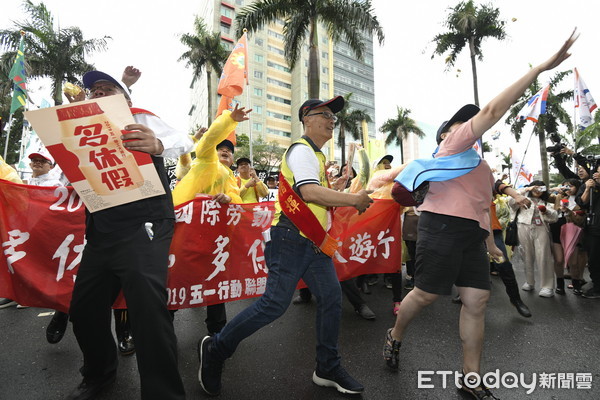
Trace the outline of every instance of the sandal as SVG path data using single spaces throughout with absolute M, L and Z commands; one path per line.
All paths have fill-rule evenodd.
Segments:
M 464 384 L 464 370 L 463 372 L 463 376 L 460 377 L 459 380 L 461 386 L 460 389 L 466 393 L 470 394 L 474 399 L 483 400 L 499 400 L 499 398 L 494 396 L 488 388 L 481 382 L 479 386 L 475 388 L 470 388 Z
M 392 338 L 391 333 L 393 328 L 387 329 L 383 350 L 383 356 L 386 363 L 388 367 L 395 370 L 399 369 L 399 350 L 401 346 L 401 341 L 397 341 Z

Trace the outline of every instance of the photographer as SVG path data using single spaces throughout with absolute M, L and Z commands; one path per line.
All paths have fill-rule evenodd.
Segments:
M 578 153 L 567 147 L 565 144 L 561 143 L 561 138 L 555 133 L 549 135 L 551 139 L 555 144 L 546 148 L 547 150 L 554 159 L 554 165 L 561 175 L 566 179 L 577 179 L 584 180 L 589 178 L 590 174 L 590 167 L 587 157 Z M 566 164 L 566 156 L 572 156 L 578 166 L 578 172 L 574 173 Z
M 575 199 L 576 203 L 587 212 L 586 226 L 584 230 L 585 236 L 586 246 L 588 250 L 588 266 L 593 286 L 592 288 L 583 293 L 583 297 L 595 299 L 600 298 L 600 200 L 600 167 L 597 162 L 591 179 L 588 179 L 578 192 Z

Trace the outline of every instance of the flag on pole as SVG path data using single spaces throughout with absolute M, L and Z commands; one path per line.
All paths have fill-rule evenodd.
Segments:
M 514 187 L 518 189 L 523 187 L 528 184 L 533 180 L 533 174 L 529 172 L 524 163 L 519 159 L 515 156 L 513 156 L 513 151 L 510 147 L 509 152 L 511 163 L 511 176 L 515 176 L 515 181 Z
M 591 114 L 597 107 L 597 106 L 590 92 L 585 83 L 579 74 L 577 68 L 574 68 L 575 81 L 574 100 L 576 113 L 578 110 L 579 118 L 579 129 L 582 130 L 592 124 L 592 119 Z
M 235 46 L 228 58 L 224 66 L 217 90 L 218 94 L 224 95 L 232 98 L 243 93 L 244 84 L 247 84 L 247 35 L 245 32 Z
M 24 53 L 24 33 L 22 33 L 17 54 L 14 64 L 9 73 L 9 77 L 14 83 L 13 97 L 10 112 L 11 114 L 21 107 L 25 106 L 27 97 L 25 64 Z
M 216 115 L 217 118 L 225 109 L 233 110 L 234 106 L 233 97 L 243 94 L 244 86 L 248 84 L 247 45 L 247 34 L 244 32 L 229 56 L 223 68 L 223 71 L 218 84 L 217 93 L 221 95 L 221 99 L 219 105 Z M 232 131 L 228 138 L 235 146 L 236 138 L 235 131 Z
M 546 114 L 546 104 L 547 98 L 549 93 L 550 85 L 547 85 L 535 94 L 520 111 L 517 116 L 517 120 L 530 120 L 536 123 L 538 122 L 538 118 L 540 114 Z

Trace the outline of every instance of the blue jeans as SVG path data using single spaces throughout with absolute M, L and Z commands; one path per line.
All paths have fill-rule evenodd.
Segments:
M 319 251 L 315 251 L 314 245 L 296 231 L 280 227 L 271 227 L 271 241 L 266 243 L 265 256 L 269 271 L 265 291 L 261 298 L 241 312 L 224 327 L 221 332 L 214 336 L 213 346 L 217 356 L 224 359 L 231 357 L 240 342 L 264 326 L 269 324 L 281 316 L 288 308 L 293 296 L 298 282 L 302 278 L 316 298 L 317 304 L 316 326 L 317 336 L 316 359 L 319 370 L 329 372 L 337 368 L 340 363 L 337 346 L 341 314 L 341 288 L 331 258 Z

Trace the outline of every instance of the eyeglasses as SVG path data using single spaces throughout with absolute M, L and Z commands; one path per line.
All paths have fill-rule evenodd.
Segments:
M 34 164 L 34 163 L 47 164 L 45 163 L 51 164 L 51 162 L 49 160 L 36 158 L 37 159 L 31 159 L 31 163 Z
M 326 111 L 322 112 L 310 114 L 305 115 L 307 116 L 322 115 L 327 119 L 330 119 L 334 121 L 332 122 L 337 122 L 338 118 L 338 117 L 333 114 L 333 113 Z

